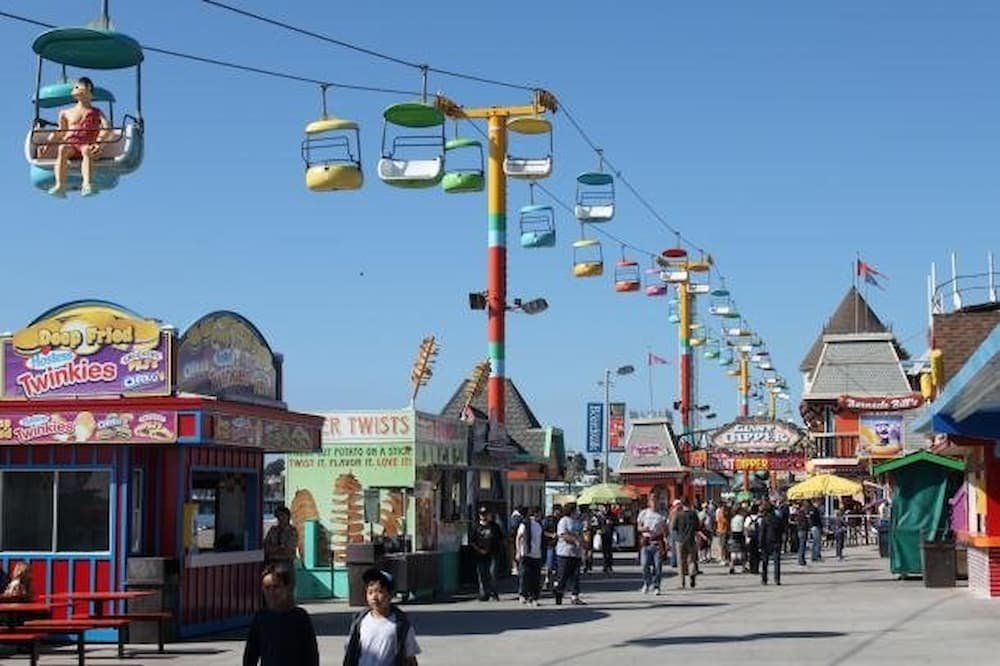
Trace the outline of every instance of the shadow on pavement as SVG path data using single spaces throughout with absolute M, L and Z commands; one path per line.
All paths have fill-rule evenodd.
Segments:
M 625 646 L 632 645 L 653 648 L 674 645 L 701 644 L 706 643 L 724 643 L 753 641 L 757 640 L 835 638 L 848 635 L 842 632 L 818 631 L 782 631 L 780 632 L 766 632 L 749 634 L 676 636 L 652 638 L 641 638 L 628 641 L 618 645 Z
M 593 608 L 568 606 L 559 607 L 553 606 L 536 608 L 498 609 L 483 606 L 483 610 L 425 611 L 412 607 L 405 609 L 419 636 L 489 635 L 520 630 L 543 629 L 547 627 L 592 622 L 606 618 L 609 614 Z M 354 613 L 316 613 L 311 616 L 318 636 L 346 636 Z

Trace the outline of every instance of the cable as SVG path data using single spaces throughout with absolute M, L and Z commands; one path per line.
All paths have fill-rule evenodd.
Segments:
M 373 92 L 397 95 L 420 96 L 418 92 L 345 83 L 332 82 L 294 74 L 261 68 L 208 57 L 195 55 L 157 47 L 142 45 L 143 50 L 168 56 L 267 76 L 300 82 L 337 88 L 369 92 Z M 6 18 L 45 28 L 53 28 L 57 26 L 32 19 L 0 11 L 0 17 Z
M 608 232 L 597 225 L 587 225 L 596 232 L 606 237 L 622 246 L 633 250 L 634 251 L 651 257 L 657 254 L 636 246 Z M 575 215 L 574 209 L 557 196 L 550 190 L 536 181 L 535 186 L 571 215 Z
M 293 32 L 352 50 L 376 58 L 423 71 L 433 72 L 445 76 L 473 81 L 486 84 L 533 92 L 537 87 L 513 83 L 445 69 L 437 68 L 429 65 L 403 59 L 372 49 L 364 47 L 258 14 L 214 0 L 201 0 L 206 4 L 249 18 Z

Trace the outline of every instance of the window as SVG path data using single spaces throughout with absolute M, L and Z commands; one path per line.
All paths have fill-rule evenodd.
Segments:
M 191 501 L 198 503 L 197 528 L 197 546 L 200 551 L 236 551 L 247 550 L 256 540 L 255 535 L 250 533 L 247 519 L 248 511 L 248 495 L 247 490 L 251 475 L 237 473 L 213 471 L 193 472 Z
M 57 487 L 57 551 L 89 552 L 94 551 L 105 551 L 110 550 L 108 522 L 110 473 L 100 471 L 84 471 L 82 472 L 59 472 Z
M 2 549 L 12 551 L 52 551 L 53 517 L 53 499 L 54 472 L 3 472 L 3 515 Z
M 2 521 L 0 528 L 0 549 L 9 551 L 60 552 L 105 552 L 110 550 L 110 472 L 99 470 L 83 471 L 11 471 L 0 473 L 0 514 Z

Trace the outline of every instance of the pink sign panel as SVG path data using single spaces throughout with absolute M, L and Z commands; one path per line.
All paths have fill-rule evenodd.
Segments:
M 21 413 L 0 415 L 0 445 L 28 445 L 100 443 L 104 444 L 167 443 L 176 441 L 178 415 L 173 411 L 154 411 L 150 410 L 124 411 L 67 411 L 36 413 Z

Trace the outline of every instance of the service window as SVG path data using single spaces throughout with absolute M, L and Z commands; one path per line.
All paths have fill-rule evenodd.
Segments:
M 191 501 L 198 503 L 197 526 L 197 546 L 200 551 L 239 551 L 251 549 L 251 545 L 257 543 L 256 534 L 251 532 L 251 527 L 247 518 L 250 513 L 248 489 L 250 483 L 256 483 L 256 475 L 217 471 L 195 471 L 192 477 Z
M 0 473 L 0 550 L 35 552 L 108 552 L 110 548 L 110 492 L 111 472 L 106 470 L 31 471 L 7 471 Z

